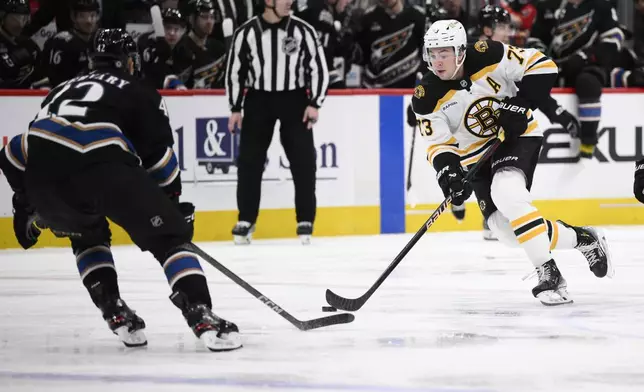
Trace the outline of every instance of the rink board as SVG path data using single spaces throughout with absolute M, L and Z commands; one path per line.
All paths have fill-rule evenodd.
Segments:
M 424 141 L 418 136 L 415 143 L 411 175 L 412 185 L 409 194 L 405 191 L 411 146 L 412 128 L 405 123 L 405 109 L 412 97 L 407 90 L 384 91 L 347 90 L 332 93 L 322 110 L 314 135 L 317 158 L 317 194 L 318 210 L 315 234 L 319 236 L 415 232 L 444 198 L 435 180 L 435 172 L 426 161 Z M 644 224 L 644 211 L 632 196 L 634 161 L 642 156 L 642 130 L 644 115 L 639 107 L 644 95 L 643 90 L 604 90 L 598 155 L 584 166 L 572 161 L 571 139 L 558 125 L 552 125 L 540 112 L 535 113 L 546 136 L 533 187 L 535 203 L 547 217 L 583 224 Z M 182 170 L 183 198 L 197 205 L 197 241 L 230 240 L 230 230 L 236 221 L 236 158 L 239 139 L 226 131 L 229 112 L 226 98 L 220 90 L 164 93 L 175 138 L 175 147 Z M 279 142 L 279 122 L 267 158 L 262 187 L 261 209 L 256 238 L 293 237 L 295 231 L 294 194 L 288 161 Z M 12 135 L 23 132 L 39 108 L 43 92 L 1 91 L 0 115 L 3 120 L 0 136 L 4 145 Z M 5 180 L 0 180 L 0 248 L 16 247 L 11 221 L 11 191 Z M 456 222 L 448 213 L 431 228 L 438 231 L 475 230 L 481 229 L 481 219 L 476 203 L 470 202 L 463 223 Z M 553 96 L 565 107 L 575 113 L 576 97 L 563 89 Z M 67 243 L 45 234 L 38 245 L 53 246 Z M 130 243 L 128 236 L 116 227 L 113 238 L 115 244 Z

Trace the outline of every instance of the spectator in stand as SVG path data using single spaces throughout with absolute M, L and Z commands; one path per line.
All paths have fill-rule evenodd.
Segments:
M 528 37 L 529 37 L 532 26 L 536 17 L 537 11 L 536 7 L 532 4 L 532 0 L 501 0 L 501 7 L 507 11 L 511 17 L 512 25 L 516 30 L 512 42 L 512 44 L 519 46 L 525 46 Z
M 49 84 L 52 88 L 65 81 L 88 71 L 88 58 L 87 53 L 90 47 L 90 39 L 98 28 L 98 20 L 100 10 L 98 0 L 71 0 L 72 18 L 73 28 L 67 31 L 61 31 L 45 43 L 41 63 L 43 73 L 49 80 Z
M 356 41 L 361 54 L 357 60 L 358 64 L 364 68 L 362 85 L 368 88 L 415 88 L 417 72 L 423 72 L 427 69 L 422 60 L 423 39 L 425 32 L 425 10 L 417 7 L 405 5 L 403 0 L 381 0 L 376 7 L 369 9 L 363 16 L 360 30 L 356 36 Z
M 33 14 L 29 24 L 22 31 L 23 36 L 30 37 L 43 27 L 47 25 L 55 19 L 57 31 L 67 31 L 73 29 L 73 24 L 71 16 L 71 0 L 38 0 L 39 7 Z M 121 16 L 121 12 L 125 7 L 125 3 L 132 0 L 102 0 L 102 9 L 100 25 L 107 28 L 124 26 Z
M 349 71 L 348 66 L 350 64 L 351 50 L 351 41 L 343 38 L 350 36 L 342 34 L 344 18 L 346 7 L 351 0 L 306 0 L 298 2 L 299 9 L 296 15 L 311 25 L 317 32 L 319 38 L 324 49 L 327 66 L 329 70 L 329 88 L 333 89 L 346 87 L 346 75 Z
M 30 16 L 30 9 L 28 0 L 1 0 L 0 5 L 0 54 L 0 88 L 29 88 L 38 80 L 37 67 L 37 60 L 41 51 L 34 41 L 21 35 L 22 30 L 29 20 Z
M 469 31 L 477 26 L 477 22 L 476 18 L 467 12 L 463 5 L 463 0 L 439 0 L 439 3 L 447 12 L 449 19 L 454 19 L 459 21 L 465 27 L 466 31 Z

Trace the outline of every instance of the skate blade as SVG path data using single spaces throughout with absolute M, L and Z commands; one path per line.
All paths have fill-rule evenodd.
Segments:
M 217 337 L 218 331 L 207 331 L 202 334 L 199 338 L 210 351 L 217 352 L 222 352 L 235 350 L 240 348 L 243 346 L 240 334 L 235 332 L 227 334 L 222 334 L 221 337 Z
M 302 244 L 305 245 L 310 245 L 311 241 L 311 235 L 299 235 L 299 238 Z
M 233 238 L 235 245 L 248 245 L 250 244 L 252 239 L 252 235 L 243 236 L 235 235 L 234 234 Z
M 607 272 L 605 277 L 612 279 L 615 274 L 615 270 L 612 261 L 612 256 L 609 249 L 606 237 L 606 231 L 602 229 L 589 228 L 589 230 L 593 231 L 599 240 L 601 246 L 604 250 L 606 255 L 607 261 Z
M 498 241 L 498 238 L 490 231 L 484 230 L 483 233 L 483 239 L 487 241 Z
M 558 290 L 547 290 L 537 294 L 537 298 L 543 305 L 550 306 L 556 306 L 560 305 L 573 303 L 573 300 L 565 289 L 560 289 Z
M 147 340 L 143 330 L 136 330 L 132 332 L 129 332 L 129 328 L 126 326 L 122 326 L 113 331 L 116 334 L 126 347 L 139 347 L 147 345 Z

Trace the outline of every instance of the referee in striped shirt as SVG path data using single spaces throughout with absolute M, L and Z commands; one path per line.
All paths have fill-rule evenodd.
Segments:
M 264 0 L 264 12 L 252 18 L 237 29 L 233 35 L 226 72 L 226 89 L 232 114 L 228 125 L 231 132 L 241 129 L 238 162 L 237 200 L 239 212 L 238 221 L 232 232 L 236 244 L 250 244 L 259 211 L 262 176 L 268 148 L 272 139 L 275 123 L 280 120 L 280 140 L 289 162 L 295 188 L 295 204 L 298 235 L 305 244 L 309 242 L 312 234 L 316 211 L 316 156 L 312 128 L 318 118 L 318 110 L 322 105 L 326 95 L 329 79 L 325 56 L 316 32 L 307 22 L 289 14 L 293 0 Z M 248 90 L 244 97 L 245 86 Z

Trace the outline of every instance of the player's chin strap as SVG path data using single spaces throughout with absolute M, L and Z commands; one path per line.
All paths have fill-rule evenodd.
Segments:
M 465 59 L 465 55 L 464 53 L 463 58 L 459 64 L 458 60 L 457 59 L 455 71 L 453 73 L 450 78 L 450 79 L 454 79 L 454 78 L 463 64 L 464 64 Z

